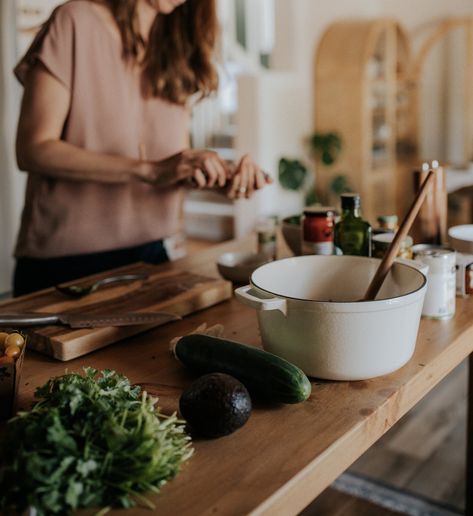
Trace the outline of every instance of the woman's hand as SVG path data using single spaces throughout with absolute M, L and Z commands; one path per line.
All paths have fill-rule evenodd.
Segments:
M 147 163 L 142 172 L 141 177 L 142 180 L 164 187 L 168 187 L 176 184 L 180 184 L 192 186 L 200 188 L 207 188 L 218 187 L 223 188 L 232 177 L 232 172 L 230 167 L 215 151 L 204 150 L 188 149 L 174 155 L 164 160 L 154 163 Z
M 227 192 L 227 196 L 231 199 L 240 198 L 249 198 L 253 195 L 255 191 L 261 189 L 268 184 L 273 182 L 270 176 L 261 170 L 261 168 L 252 161 L 249 155 L 244 155 L 237 165 L 231 180 L 231 184 Z

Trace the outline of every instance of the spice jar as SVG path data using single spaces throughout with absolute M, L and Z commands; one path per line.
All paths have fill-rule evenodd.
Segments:
M 313 207 L 304 210 L 302 220 L 302 254 L 330 255 L 334 254 L 334 238 L 333 234 L 335 219 L 335 210 L 331 207 Z
M 393 239 L 394 239 L 395 233 L 382 233 L 373 236 L 372 239 L 373 248 L 373 252 L 372 256 L 378 258 L 383 258 L 389 247 Z M 412 259 L 413 255 L 412 249 L 413 245 L 413 239 L 408 234 L 403 240 L 400 245 L 397 257 Z
M 373 235 L 385 233 L 393 233 L 397 231 L 398 227 L 398 219 L 397 215 L 383 215 L 377 217 L 378 226 L 375 228 L 373 228 Z
M 275 260 L 277 256 L 277 222 L 275 218 L 268 217 L 259 220 L 256 225 L 257 241 L 257 252 L 262 253 Z
M 418 252 L 415 259 L 429 266 L 427 277 L 427 288 L 422 311 L 422 316 L 427 318 L 436 319 L 447 319 L 453 317 L 455 310 L 456 280 L 456 251 L 446 248 L 438 248 L 436 249 L 428 249 Z

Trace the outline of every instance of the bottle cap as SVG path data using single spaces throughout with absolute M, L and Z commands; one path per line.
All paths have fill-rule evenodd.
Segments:
M 348 209 L 353 209 L 360 208 L 361 204 L 360 194 L 356 193 L 345 193 L 341 195 L 341 206 L 343 210 Z
M 312 217 L 328 217 L 333 216 L 337 213 L 336 212 L 335 208 L 328 206 L 315 206 L 317 207 L 313 207 L 305 208 L 303 212 L 305 216 Z

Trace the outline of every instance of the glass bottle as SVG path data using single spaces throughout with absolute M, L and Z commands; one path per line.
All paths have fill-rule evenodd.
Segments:
M 371 228 L 370 224 L 362 219 L 360 207 L 361 203 L 359 194 L 355 193 L 341 194 L 341 203 L 342 213 L 340 221 L 335 226 L 334 235 L 334 239 L 336 254 L 352 255 L 367 256 L 371 256 Z

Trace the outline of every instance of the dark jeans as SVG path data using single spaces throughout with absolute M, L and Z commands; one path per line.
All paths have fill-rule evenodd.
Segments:
M 89 254 L 68 256 L 56 258 L 42 259 L 23 257 L 17 258 L 14 279 L 13 296 L 18 296 L 26 294 L 68 281 L 140 261 L 157 264 L 169 261 L 163 242 L 159 240 L 138 246 L 127 248 Z

